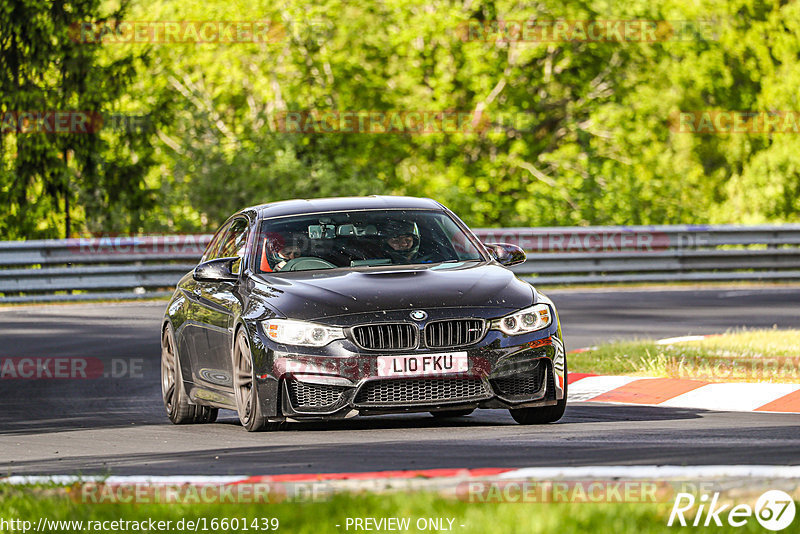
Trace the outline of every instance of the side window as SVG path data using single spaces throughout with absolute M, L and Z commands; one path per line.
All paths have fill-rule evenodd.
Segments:
M 216 258 L 233 257 L 238 257 L 239 261 L 235 262 L 233 266 L 233 272 L 238 273 L 246 248 L 249 225 L 247 219 L 235 219 L 232 223 L 220 245 L 219 249 L 214 256 Z
M 225 235 L 230 225 L 226 224 L 221 227 L 217 231 L 207 246 L 203 255 L 201 261 L 207 261 L 219 257 L 216 253 L 219 249 Z

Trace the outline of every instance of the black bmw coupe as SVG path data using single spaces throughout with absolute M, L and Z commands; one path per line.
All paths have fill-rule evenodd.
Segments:
M 214 235 L 197 267 L 181 279 L 167 307 L 162 327 L 162 395 L 168 416 L 173 423 L 206 423 L 214 421 L 220 408 L 236 410 L 243 426 L 250 431 L 278 428 L 282 422 L 317 420 L 390 413 L 429 412 L 438 417 L 464 416 L 479 408 L 505 408 L 519 424 L 555 422 L 563 416 L 567 398 L 566 359 L 559 318 L 552 301 L 518 278 L 506 267 L 525 261 L 524 251 L 510 244 L 482 244 L 458 217 L 435 200 L 407 197 L 371 197 L 281 201 L 248 208 L 233 215 Z

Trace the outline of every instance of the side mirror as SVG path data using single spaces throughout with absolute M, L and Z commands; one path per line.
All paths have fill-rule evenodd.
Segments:
M 513 244 L 501 243 L 486 243 L 484 245 L 492 257 L 496 259 L 501 265 L 508 266 L 516 265 L 525 262 L 527 258 L 525 252 L 519 247 Z
M 241 259 L 237 257 L 231 257 L 227 258 L 221 258 L 207 261 L 199 264 L 193 271 L 193 276 L 196 281 L 207 282 L 220 282 L 224 281 L 231 282 L 236 282 L 238 279 L 238 275 L 233 273 L 233 264 Z

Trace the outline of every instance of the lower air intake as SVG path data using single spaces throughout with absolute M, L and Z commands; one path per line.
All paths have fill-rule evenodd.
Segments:
M 538 365 L 536 369 L 524 373 L 491 380 L 492 387 L 501 395 L 508 397 L 532 397 L 538 395 L 545 383 L 547 365 Z
M 289 394 L 291 402 L 294 407 L 299 409 L 306 408 L 322 408 L 335 405 L 341 398 L 342 394 L 347 388 L 343 386 L 339 386 L 307 383 L 292 380 L 288 382 L 289 390 Z
M 359 405 L 383 405 L 429 403 L 439 401 L 450 401 L 469 400 L 489 396 L 481 380 L 476 378 L 445 378 L 443 379 L 395 379 L 379 380 L 366 383 L 360 390 L 356 396 L 355 403 Z

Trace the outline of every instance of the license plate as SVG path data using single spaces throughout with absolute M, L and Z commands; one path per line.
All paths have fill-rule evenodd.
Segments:
M 454 353 L 445 353 L 410 355 L 382 356 L 378 357 L 378 376 L 384 377 L 441 375 L 445 374 L 462 373 L 468 371 L 468 360 L 466 352 L 456 352 Z

